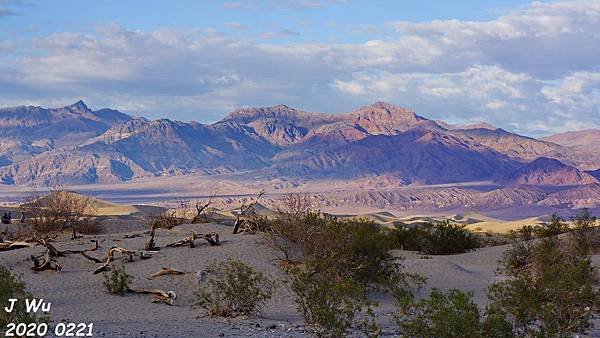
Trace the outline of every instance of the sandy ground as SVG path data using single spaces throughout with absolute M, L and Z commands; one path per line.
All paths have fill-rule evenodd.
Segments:
M 190 231 L 201 232 L 217 231 L 221 236 L 222 246 L 212 247 L 204 242 L 194 248 L 163 248 L 150 259 L 126 263 L 126 270 L 135 277 L 131 287 L 155 287 L 175 291 L 178 296 L 174 306 L 151 303 L 151 296 L 128 294 L 123 297 L 107 294 L 103 285 L 103 276 L 92 273 L 98 265 L 79 255 L 71 255 L 59 259 L 64 268 L 60 273 L 46 272 L 35 273 L 30 270 L 32 263 L 26 259 L 29 255 L 43 253 L 42 246 L 0 253 L 0 264 L 7 266 L 23 277 L 33 294 L 52 302 L 51 318 L 54 324 L 61 322 L 94 323 L 95 336 L 114 337 L 184 337 L 255 336 L 266 337 L 307 336 L 301 317 L 296 310 L 290 293 L 283 281 L 284 276 L 277 266 L 275 254 L 263 245 L 261 235 L 233 235 L 229 226 L 210 224 L 197 225 L 184 225 L 171 230 L 158 230 L 156 242 L 159 247 L 187 236 Z M 210 262 L 226 260 L 231 257 L 247 263 L 278 282 L 273 298 L 269 301 L 260 317 L 254 318 L 221 319 L 203 317 L 200 310 L 193 305 L 193 294 L 198 282 L 197 272 L 203 270 Z M 486 304 L 485 288 L 500 277 L 496 275 L 497 261 L 508 246 L 485 248 L 465 254 L 445 256 L 425 256 L 410 252 L 395 252 L 399 256 L 405 257 L 404 264 L 409 271 L 420 273 L 428 278 L 428 285 L 420 294 L 426 295 L 433 286 L 443 290 L 454 288 L 474 292 L 475 301 L 482 306 Z M 89 254 L 100 258 L 111 246 L 116 245 L 133 250 L 142 248 L 146 238 L 125 239 L 124 235 L 131 232 L 140 233 L 146 230 L 144 223 L 133 223 L 117 219 L 109 228 L 114 231 L 118 224 L 128 223 L 126 231 L 86 237 L 76 240 L 64 239 L 55 241 L 59 249 L 87 248 L 92 238 L 100 241 L 100 250 Z M 384 336 L 393 336 L 395 331 L 392 298 L 384 295 L 373 295 L 381 303 L 376 313 L 384 328 Z M 148 277 L 163 267 L 168 267 L 189 272 L 181 276 L 165 276 L 152 279 Z M 595 264 L 600 263 L 600 256 L 594 256 Z M 592 333 L 600 335 L 599 331 Z

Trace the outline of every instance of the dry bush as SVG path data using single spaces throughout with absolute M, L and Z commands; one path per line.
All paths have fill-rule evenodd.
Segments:
M 97 210 L 91 197 L 80 195 L 70 191 L 59 189 L 45 194 L 33 193 L 26 198 L 25 202 L 21 204 L 20 209 L 25 215 L 27 224 L 32 226 L 35 231 L 41 233 L 45 233 L 53 231 L 61 231 L 67 228 L 72 228 L 83 233 L 93 233 L 98 231 L 99 227 L 97 217 Z
M 278 215 L 278 219 L 284 219 L 288 221 L 296 221 L 301 219 L 305 215 L 309 212 L 313 210 L 313 206 L 314 206 L 312 198 L 309 194 L 297 193 L 291 193 L 285 195 L 279 200 L 275 209 Z
M 177 201 L 175 207 L 169 207 L 163 206 L 162 211 L 156 214 L 148 216 L 146 220 L 150 227 L 158 228 L 171 229 L 177 226 L 192 222 L 190 218 L 191 212 L 191 204 L 189 200 L 184 200 L 182 199 Z
M 24 225 L 18 225 L 20 226 L 10 229 L 6 229 L 6 233 L 2 233 L 6 236 L 1 238 L 3 239 L 7 239 L 13 241 L 23 240 L 25 239 L 32 238 L 35 233 L 35 231 L 32 227 L 22 226 Z

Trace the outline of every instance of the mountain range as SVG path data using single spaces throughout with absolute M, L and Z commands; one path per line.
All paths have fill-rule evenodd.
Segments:
M 252 173 L 259 178 L 301 178 L 305 180 L 357 180 L 379 177 L 393 179 L 403 185 L 425 185 L 480 181 L 488 181 L 503 185 L 558 185 L 562 186 L 596 184 L 600 178 L 600 129 L 566 133 L 538 139 L 524 136 L 485 124 L 458 126 L 425 118 L 410 110 L 389 103 L 378 102 L 344 114 L 308 113 L 283 105 L 261 108 L 244 108 L 229 113 L 224 119 L 212 124 L 133 117 L 112 109 L 91 110 L 83 101 L 61 108 L 47 108 L 24 106 L 0 109 L 0 179 L 4 185 L 60 185 L 122 182 L 144 177 Z

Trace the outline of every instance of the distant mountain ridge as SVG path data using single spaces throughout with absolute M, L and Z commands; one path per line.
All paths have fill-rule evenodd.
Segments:
M 404 184 L 438 184 L 490 180 L 504 184 L 559 185 L 581 185 L 597 182 L 596 175 L 583 172 L 600 168 L 600 155 L 584 146 L 562 145 L 557 139 L 549 138 L 541 140 L 523 136 L 484 124 L 461 127 L 427 119 L 407 109 L 380 101 L 345 114 L 326 114 L 305 112 L 281 105 L 271 107 L 238 109 L 214 124 L 135 118 L 108 108 L 92 111 L 82 100 L 66 107 L 53 109 L 28 106 L 0 109 L 0 179 L 6 185 L 115 183 L 143 177 L 196 174 L 208 175 L 255 171 L 256 177 L 285 177 L 311 179 L 358 179 L 383 176 Z M 599 166 L 592 168 L 597 159 Z

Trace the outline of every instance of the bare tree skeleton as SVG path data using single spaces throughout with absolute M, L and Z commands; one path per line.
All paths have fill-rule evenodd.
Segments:
M 239 231 L 241 226 L 244 225 L 246 228 L 248 225 L 248 223 L 255 223 L 254 221 L 249 219 L 246 217 L 246 213 L 250 210 L 258 203 L 260 198 L 264 195 L 264 190 L 262 190 L 258 195 L 255 200 L 250 202 L 250 204 L 246 206 L 243 202 L 240 208 L 240 212 L 237 215 L 236 221 L 234 225 L 233 234 L 237 234 Z
M 216 192 L 213 192 L 210 196 L 209 200 L 204 204 L 202 205 L 196 203 L 195 207 L 196 209 L 196 214 L 191 221 L 191 224 L 194 224 L 199 223 L 202 217 L 203 213 L 205 213 L 206 209 L 213 203 L 213 199 L 216 195 Z

